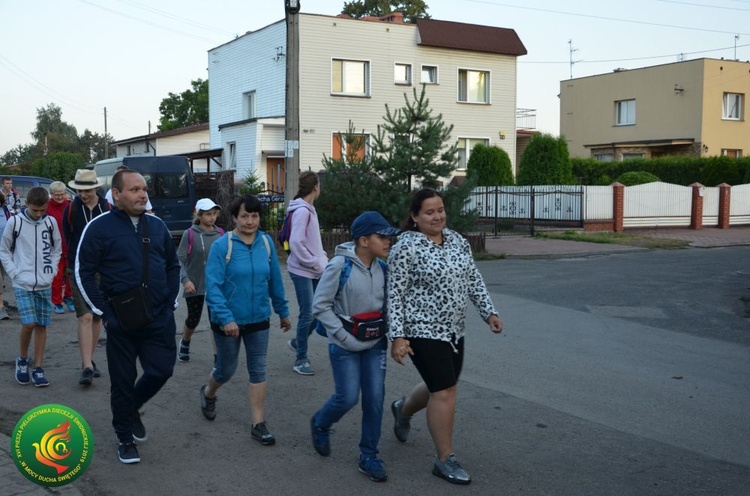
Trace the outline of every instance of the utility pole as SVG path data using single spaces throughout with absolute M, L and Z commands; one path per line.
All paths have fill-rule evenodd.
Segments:
M 298 15 L 300 8 L 300 0 L 285 0 L 286 26 L 286 57 L 285 112 L 285 201 L 287 206 L 298 190 L 300 165 L 299 150 L 299 32 Z
M 105 150 L 105 154 L 104 158 L 106 159 L 109 158 L 108 144 L 107 123 L 107 110 L 105 106 L 104 109 L 104 126 Z

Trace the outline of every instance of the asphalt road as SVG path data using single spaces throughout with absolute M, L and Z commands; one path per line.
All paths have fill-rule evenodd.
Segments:
M 138 446 L 143 462 L 130 467 L 117 462 L 109 408 L 109 385 L 106 375 L 86 391 L 77 386 L 79 363 L 73 314 L 57 317 L 49 332 L 46 366 L 52 386 L 42 390 L 16 384 L 12 377 L 19 321 L 1 321 L 0 430 L 7 435 L 23 412 L 42 403 L 60 402 L 76 409 L 91 423 L 96 443 L 94 460 L 86 473 L 73 484 L 83 495 L 127 495 L 154 492 L 178 495 L 245 493 L 284 494 L 410 494 L 597 495 L 747 495 L 750 478 L 750 324 L 740 297 L 750 293 L 750 247 L 639 252 L 567 259 L 499 260 L 479 263 L 507 328 L 502 336 L 494 336 L 471 310 L 465 369 L 459 388 L 455 438 L 456 454 L 475 479 L 471 486 L 459 488 L 430 475 L 433 449 L 422 413 L 414 419 L 410 440 L 404 445 L 394 439 L 388 405 L 418 381 L 415 369 L 389 361 L 381 453 L 391 475 L 387 483 L 375 484 L 356 471 L 359 411 L 353 410 L 336 426 L 330 459 L 316 456 L 310 442 L 309 417 L 333 391 L 324 339 L 312 337 L 311 359 L 317 375 L 305 378 L 292 373 L 293 356 L 275 320 L 269 352 L 269 393 L 266 416 L 278 443 L 266 448 L 251 440 L 244 368 L 220 391 L 216 422 L 207 422 L 200 413 L 197 391 L 209 373 L 212 356 L 205 320 L 194 340 L 192 361 L 176 366 L 174 377 L 143 411 L 150 439 Z M 102 348 L 96 362 L 106 362 Z

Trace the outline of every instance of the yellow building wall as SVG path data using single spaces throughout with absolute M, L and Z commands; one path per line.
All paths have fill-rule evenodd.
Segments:
M 724 60 L 705 59 L 704 90 L 704 98 L 702 110 L 703 120 L 703 134 L 702 138 L 703 154 L 711 156 L 721 155 L 723 149 L 742 149 L 742 156 L 750 156 L 750 123 L 748 119 L 748 104 L 747 99 L 750 95 L 750 63 Z M 725 92 L 734 93 L 739 93 L 743 95 L 743 107 L 741 120 L 723 120 L 723 96 Z

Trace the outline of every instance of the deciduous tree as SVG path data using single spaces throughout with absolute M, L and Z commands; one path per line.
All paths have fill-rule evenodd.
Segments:
M 356 19 L 368 16 L 380 17 L 395 12 L 401 12 L 407 22 L 414 22 L 419 18 L 431 18 L 427 13 L 428 5 L 422 0 L 354 0 L 349 2 L 345 2 L 342 13 Z
M 159 131 L 165 131 L 202 123 L 208 123 L 208 80 L 198 79 L 191 82 L 191 89 L 186 90 L 179 94 L 169 93 L 167 98 L 164 98 L 160 104 L 159 109 L 161 116 L 158 127 Z

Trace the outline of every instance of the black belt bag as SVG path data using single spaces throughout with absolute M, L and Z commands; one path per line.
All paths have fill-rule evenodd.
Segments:
M 350 316 L 350 320 L 339 317 L 345 330 L 358 340 L 363 341 L 367 341 L 379 339 L 386 335 L 386 323 L 385 318 L 382 312 L 366 312 Z
M 153 314 L 146 287 L 140 285 L 132 289 L 109 299 L 109 303 L 113 310 L 118 321 L 120 328 L 128 332 L 140 331 L 145 327 L 154 322 Z

